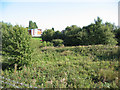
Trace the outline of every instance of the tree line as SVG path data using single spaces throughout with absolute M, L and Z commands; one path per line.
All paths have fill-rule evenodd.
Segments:
M 97 20 L 94 20 L 94 23 L 89 24 L 91 25 L 85 26 L 82 28 L 75 25 L 69 26 L 66 27 L 65 30 L 59 31 L 54 31 L 54 28 L 45 30 L 42 35 L 42 37 L 43 41 L 47 41 L 52 42 L 52 40 L 56 39 L 61 40 L 59 39 L 63 40 L 63 44 L 66 46 L 71 46 L 86 45 L 96 45 L 100 44 L 107 45 L 107 44 L 112 45 L 120 45 L 120 28 L 119 28 L 113 24 L 112 24 L 108 22 L 103 23 L 102 21 L 103 20 L 98 17 Z

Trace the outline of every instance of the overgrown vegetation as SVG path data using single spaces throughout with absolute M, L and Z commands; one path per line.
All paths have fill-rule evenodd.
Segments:
M 3 40 L 2 44 L 3 48 L 2 55 L 3 53 L 3 59 L 2 70 L 1 75 L 9 79 L 30 85 L 40 88 L 119 88 L 120 79 L 118 75 L 119 71 L 119 59 L 120 51 L 119 42 L 119 29 L 117 28 L 113 25 L 109 23 L 105 23 L 104 25 L 99 17 L 96 21 L 95 19 L 95 24 L 91 24 L 85 27 L 81 28 L 76 26 L 77 25 L 73 25 L 70 27 L 66 27 L 66 29 L 60 32 L 58 31 L 54 31 L 54 27 L 51 31 L 51 29 L 47 30 L 44 31 L 42 37 L 43 41 L 39 41 L 42 39 L 33 38 L 29 35 L 26 28 L 17 25 L 13 26 L 11 24 L 7 24 L 2 22 L 0 23 L 2 26 L 0 29 L 2 29 L 3 35 Z M 14 87 L 4 83 L 1 85 L 5 88 L 14 88 Z M 22 88 L 29 88 L 18 84 L 13 83 L 11 83 Z M 5 80 L 4 80 L 2 81 L 9 82 Z M 13 67 L 16 66 L 15 68 Z
M 41 48 L 36 48 L 33 54 L 32 55 L 32 60 L 30 65 L 26 67 L 25 65 L 22 70 L 18 70 L 12 69 L 12 71 L 6 70 L 2 71 L 2 74 L 3 76 L 13 80 L 32 85 L 33 86 L 40 88 L 86 88 L 118 88 L 119 84 L 118 71 L 119 73 L 118 56 L 119 56 L 118 51 L 118 46 L 117 46 L 96 45 L 92 46 L 87 46 L 67 47 L 56 47 L 58 48 L 52 47 Z M 11 86 L 5 85 L 3 86 L 8 87 L 10 87 Z M 19 85 L 19 87 L 23 87 Z
M 53 39 L 52 41 L 54 46 L 62 46 L 63 44 L 63 40 L 61 39 Z

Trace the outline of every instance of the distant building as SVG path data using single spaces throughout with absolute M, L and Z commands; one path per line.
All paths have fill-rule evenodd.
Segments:
M 31 37 L 40 37 L 42 33 L 42 29 L 28 29 L 29 34 L 33 36 Z

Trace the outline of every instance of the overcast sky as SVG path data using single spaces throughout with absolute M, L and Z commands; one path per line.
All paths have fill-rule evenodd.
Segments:
M 8 22 L 14 25 L 17 24 L 21 25 L 28 28 L 29 22 L 31 20 L 34 22 L 36 22 L 38 27 L 43 30 L 52 28 L 53 26 L 55 29 L 56 30 L 64 30 L 67 26 L 76 25 L 81 27 L 86 26 L 92 23 L 94 23 L 94 19 L 97 19 L 98 15 L 105 23 L 107 21 L 113 23 L 115 23 L 115 25 L 118 25 L 118 1 L 120 0 L 0 0 L 0 21 Z

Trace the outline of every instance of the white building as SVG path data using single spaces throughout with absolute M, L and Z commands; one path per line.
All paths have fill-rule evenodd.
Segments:
M 29 34 L 33 36 L 31 37 L 40 37 L 42 33 L 42 29 L 28 29 Z

